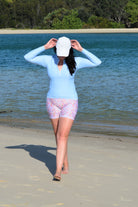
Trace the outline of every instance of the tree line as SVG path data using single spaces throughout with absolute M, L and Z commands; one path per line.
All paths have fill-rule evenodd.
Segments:
M 54 29 L 68 29 L 91 28 L 132 28 L 138 27 L 138 0 L 119 0 L 121 1 L 115 0 L 82 0 L 0 0 L 0 28 L 21 28 Z

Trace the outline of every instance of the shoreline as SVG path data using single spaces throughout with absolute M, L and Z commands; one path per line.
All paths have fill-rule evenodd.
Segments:
M 76 131 L 72 129 L 71 130 L 69 136 L 69 140 L 70 138 L 72 143 L 73 142 L 79 144 L 78 141 L 79 138 L 81 142 L 85 142 L 85 140 L 87 145 L 87 141 L 91 143 L 92 141 L 93 143 L 93 139 L 98 139 L 104 142 L 104 141 L 108 141 L 113 140 L 119 142 L 133 143 L 138 144 L 138 140 L 137 137 L 134 137 L 130 135 L 126 136 L 124 134 L 124 136 L 117 134 L 108 134 L 100 133 L 98 134 L 93 132 L 93 133 L 88 132 L 90 131 L 84 131 L 78 130 L 80 131 Z M 53 129 L 51 125 L 50 126 L 50 127 L 43 128 L 31 127 L 16 126 L 4 125 L 0 124 L 0 131 L 3 133 L 7 134 L 9 131 L 17 133 L 16 132 L 18 131 L 26 133 L 37 133 L 41 135 L 42 134 L 48 136 L 46 135 L 50 135 L 50 137 L 52 137 L 54 144 L 56 144 L 55 142 Z M 32 140 L 36 138 L 32 137 L 31 137 Z M 12 137 L 12 132 L 11 135 Z M 1 134 L 0 136 L 1 138 Z M 23 135 L 24 137 L 24 134 Z
M 70 29 L 71 30 L 67 29 L 61 30 L 62 29 L 57 30 L 41 29 L 14 29 L 8 28 L 10 29 L 0 29 L 0 34 L 51 34 L 62 33 L 60 34 L 65 33 L 102 33 L 100 34 L 105 33 L 138 33 L 138 28 L 119 28 L 99 29 Z
M 75 120 L 73 125 L 71 131 L 77 133 L 84 133 L 101 135 L 105 135 L 109 136 L 112 135 L 112 136 L 129 137 L 138 138 L 138 129 L 137 125 L 128 125 L 121 123 L 116 123 L 98 122 L 91 122 L 77 121 Z M 13 118 L 7 117 L 3 118 L 0 118 L 0 126 L 10 127 L 15 128 L 32 129 L 45 130 L 53 130 L 51 124 L 50 120 L 39 120 L 33 119 L 35 120 Z

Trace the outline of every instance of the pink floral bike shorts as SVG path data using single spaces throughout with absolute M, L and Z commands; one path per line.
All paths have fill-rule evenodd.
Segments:
M 66 99 L 49 98 L 47 98 L 46 106 L 48 114 L 49 114 L 49 118 L 51 119 L 55 119 L 60 117 L 64 117 L 69 118 L 73 120 L 74 120 L 77 113 L 78 107 L 78 100 Z

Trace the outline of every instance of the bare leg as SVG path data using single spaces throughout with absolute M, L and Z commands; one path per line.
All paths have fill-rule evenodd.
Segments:
M 57 165 L 56 172 L 55 176 L 56 175 L 60 176 L 61 174 L 62 166 L 64 165 L 63 173 L 67 173 L 68 171 L 68 166 L 67 149 L 67 145 L 68 137 L 74 120 L 67 118 L 62 117 L 58 119 L 51 119 L 53 127 L 56 138 L 57 147 L 56 162 Z
M 67 174 L 69 172 L 69 168 L 68 157 L 67 149 L 66 148 L 65 158 L 63 164 L 62 174 Z M 56 142 L 57 145 L 57 133 L 59 121 L 59 118 L 56 119 L 51 119 L 51 121 L 53 128 L 55 136 Z
M 51 119 L 51 121 L 53 128 L 56 140 L 56 145 L 57 143 L 57 133 L 59 121 L 59 118 L 55 119 Z
M 62 174 L 68 174 L 69 170 L 68 156 L 67 150 L 69 149 L 66 149 L 65 157 L 64 160 L 63 165 Z
M 67 146 L 68 138 L 73 122 L 73 120 L 68 118 L 64 118 L 62 116 L 59 120 L 59 123 L 57 133 L 57 146 L 56 163 L 57 167 L 56 168 L 56 175 L 61 175 L 61 172 L 64 161 L 65 161 L 65 157 L 67 153 Z

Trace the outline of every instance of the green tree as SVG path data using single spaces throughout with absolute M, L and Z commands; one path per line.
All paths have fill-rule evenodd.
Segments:
M 87 8 L 83 6 L 84 7 L 80 7 L 78 10 L 78 16 L 83 22 L 87 22 L 89 17 L 90 17 L 90 14 Z
M 44 19 L 44 28 L 49 29 L 75 29 L 82 28 L 83 23 L 82 22 L 78 16 L 78 11 L 76 10 L 68 10 L 64 8 L 60 8 L 60 9 L 54 11 L 48 14 Z
M 5 28 L 14 26 L 12 25 L 10 16 L 12 15 L 12 8 L 11 10 L 12 5 L 12 1 L 8 0 L 1 0 L 0 3 L 0 28 Z
M 16 0 L 14 4 L 14 11 L 15 9 L 14 15 L 17 29 L 18 27 L 22 27 L 33 28 L 38 24 L 39 13 L 40 14 L 39 8 L 40 6 L 40 2 L 35 0 Z
M 58 10 L 60 8 L 68 8 L 66 6 L 66 2 L 63 0 L 47 0 L 46 3 L 46 8 L 48 13 L 50 13 L 54 11 L 54 10 Z
M 119 23 L 120 23 L 124 20 L 125 16 L 125 7 L 128 1 L 129 0 L 119 0 L 121 1 L 115 0 L 95 0 L 94 2 L 95 10 L 94 14 L 97 16 L 103 17 L 111 21 L 115 21 Z
M 84 26 L 90 28 L 90 27 L 93 28 L 123 28 L 124 26 L 124 24 L 118 23 L 113 21 L 109 21 L 108 19 L 102 17 L 98 17 L 94 15 L 92 15 L 88 20 L 87 24 Z
M 43 19 L 46 14 L 46 9 L 47 9 L 45 0 L 0 0 L 0 27 L 3 28 L 7 27 L 22 28 L 32 28 L 41 27 L 41 25 L 43 21 Z
M 78 29 L 82 28 L 83 24 L 80 18 L 78 18 L 78 11 L 76 10 L 71 10 L 71 13 L 68 15 L 64 16 L 62 20 L 58 20 L 60 19 L 56 20 L 56 18 L 53 22 L 53 29 Z
M 122 1 L 114 0 L 54 0 L 0 0 L 0 28 L 5 28 L 9 27 L 18 28 L 62 28 L 81 28 L 84 24 L 81 22 L 85 22 L 85 28 L 86 27 L 122 27 L 124 23 L 126 27 L 138 27 L 138 0 L 120 0 Z
M 76 9 L 77 9 L 83 6 L 83 1 L 85 0 L 65 0 L 67 9 L 71 9 L 71 10 L 75 8 Z
M 125 9 L 127 16 L 127 22 L 126 23 L 128 27 L 132 27 L 130 26 L 133 25 L 138 24 L 138 1 L 136 0 L 130 0 L 127 4 Z
M 53 22 L 55 22 L 59 20 L 62 21 L 62 20 L 64 16 L 69 14 L 70 11 L 64 8 L 61 8 L 59 9 L 49 13 L 48 14 L 45 18 L 44 16 L 44 22 L 43 20 L 44 26 L 44 28 L 48 29 L 52 28 L 53 24 Z

